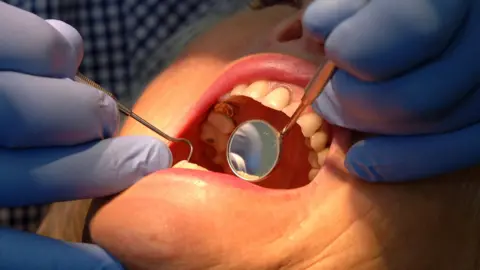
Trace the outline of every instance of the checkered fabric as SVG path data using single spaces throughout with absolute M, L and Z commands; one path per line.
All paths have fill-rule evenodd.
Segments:
M 36 14 L 44 18 L 52 18 L 64 21 L 75 27 L 81 34 L 84 39 L 85 56 L 80 69 L 83 73 L 114 93 L 118 99 L 127 105 L 131 106 L 139 95 L 146 84 L 172 60 L 172 55 L 179 53 L 183 47 L 196 33 L 217 22 L 219 18 L 217 14 L 227 15 L 241 7 L 246 7 L 246 1 L 242 0 L 233 1 L 227 0 L 75 0 L 6 0 L 5 2 Z M 30 206 L 10 209 L 0 209 L 0 226 L 9 226 L 22 230 L 35 231 L 47 210 L 47 206 Z M 180 30 L 187 34 L 179 35 Z

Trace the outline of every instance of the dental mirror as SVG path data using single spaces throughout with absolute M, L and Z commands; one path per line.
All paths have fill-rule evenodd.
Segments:
M 270 174 L 277 164 L 280 153 L 281 144 L 280 143 L 278 130 L 268 123 L 262 120 L 249 120 L 239 125 L 232 133 L 227 146 L 227 160 L 232 171 L 235 175 L 245 180 L 252 182 L 257 182 Z
M 294 126 L 304 110 L 313 103 L 313 102 L 320 94 L 333 74 L 335 69 L 333 62 L 327 61 L 324 66 L 318 69 L 306 88 L 300 104 L 290 119 L 281 132 L 264 120 L 249 120 L 239 125 L 232 133 L 228 142 L 226 154 L 228 163 L 233 173 L 241 179 L 251 182 L 260 182 L 271 173 L 279 162 L 283 138 Z

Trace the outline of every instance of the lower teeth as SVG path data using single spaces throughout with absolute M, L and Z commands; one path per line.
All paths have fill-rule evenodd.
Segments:
M 207 169 L 196 164 L 188 162 L 189 161 L 183 160 L 181 161 L 180 161 L 173 166 L 173 168 L 177 168 L 192 169 L 205 171 L 209 171 Z

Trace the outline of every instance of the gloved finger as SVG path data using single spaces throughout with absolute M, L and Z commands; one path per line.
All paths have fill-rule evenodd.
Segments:
M 359 80 L 341 70 L 337 71 L 323 92 L 316 101 L 313 107 L 319 113 L 329 122 L 344 127 L 368 132 L 386 134 L 405 134 L 447 131 L 470 124 L 480 118 L 480 112 L 477 108 L 480 97 L 478 91 L 480 63 L 472 55 L 480 54 L 480 25 L 472 21 L 478 18 L 468 18 L 471 20 L 457 37 L 456 43 L 452 44 L 451 51 L 443 55 L 440 59 L 398 78 L 383 82 L 372 83 Z M 478 3 L 475 8 L 480 8 Z
M 369 0 L 315 0 L 306 9 L 302 18 L 303 24 L 309 31 L 313 33 L 315 37 L 324 42 L 330 34 L 338 25 L 352 16 L 369 2 Z
M 78 53 L 75 49 L 65 37 L 73 35 L 71 33 L 65 36 L 41 18 L 33 14 L 0 1 L 0 70 L 15 71 L 34 75 L 50 77 L 71 78 L 76 74 Z
M 349 151 L 346 158 L 345 164 L 349 171 L 363 179 L 376 182 L 391 182 L 413 180 L 441 174 L 466 168 L 479 163 L 480 159 L 480 145 L 477 140 L 480 136 L 480 123 L 452 133 L 420 136 L 390 137 L 387 136 L 370 138 L 355 144 Z
M 325 51 L 328 58 L 333 60 L 338 66 L 359 78 L 370 81 L 377 81 L 387 79 L 398 75 L 438 55 L 444 51 L 462 23 L 473 1 L 449 1 L 407 0 L 402 1 L 392 0 L 372 0 L 355 14 L 337 26 L 328 37 L 325 43 Z
M 62 21 L 56 20 L 46 20 L 47 24 L 48 23 L 64 36 L 64 37 L 70 44 L 74 51 L 76 55 L 76 67 L 75 71 L 77 70 L 81 63 L 83 59 L 84 53 L 83 40 L 79 32 L 74 28 L 66 23 Z M 71 74 L 72 75 L 67 77 L 73 79 L 75 74 Z
M 43 148 L 23 150 L 10 150 L 0 149 L 0 174 L 3 178 L 0 193 L 0 205 L 9 207 L 25 205 L 40 204 L 61 201 L 100 197 L 117 193 L 129 187 L 146 175 L 172 166 L 172 155 L 168 147 L 163 142 L 151 137 L 135 136 L 133 137 L 121 137 L 70 147 Z
M 81 143 L 112 136 L 116 132 L 119 122 L 119 117 L 115 101 L 104 93 L 86 85 L 75 82 L 69 79 L 55 79 L 10 72 L 0 72 L 0 125 L 3 129 L 0 133 L 0 147 L 25 147 L 71 145 Z
M 95 245 L 90 244 L 70 243 L 59 241 L 38 235 L 13 230 L 6 228 L 0 228 L 0 269 L 5 270 L 19 270 L 58 269 L 81 270 L 92 270 L 96 269 L 113 270 L 123 270 L 121 264 L 109 255 L 106 251 Z

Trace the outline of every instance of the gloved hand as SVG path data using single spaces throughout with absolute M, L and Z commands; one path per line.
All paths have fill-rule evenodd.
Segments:
M 8 207 L 105 196 L 122 191 L 147 174 L 171 166 L 171 153 L 164 143 L 148 137 L 122 137 L 109 139 L 116 131 L 118 124 L 118 115 L 115 101 L 101 92 L 72 80 L 82 59 L 83 49 L 81 36 L 71 27 L 59 21 L 45 21 L 34 15 L 0 2 L 0 127 L 0 206 Z M 24 270 L 33 269 L 122 269 L 121 265 L 98 246 L 67 243 L 27 233 L 0 228 L 0 269 Z
M 444 173 L 474 165 L 480 162 L 480 70 L 480 1 L 470 0 L 459 1 L 437 0 L 316 0 L 308 7 L 303 18 L 303 25 L 324 43 L 327 57 L 335 62 L 339 68 L 315 104 L 316 111 L 331 123 L 351 129 L 387 135 L 362 141 L 353 146 L 347 154 L 346 165 L 350 172 L 370 181 L 407 180 Z

